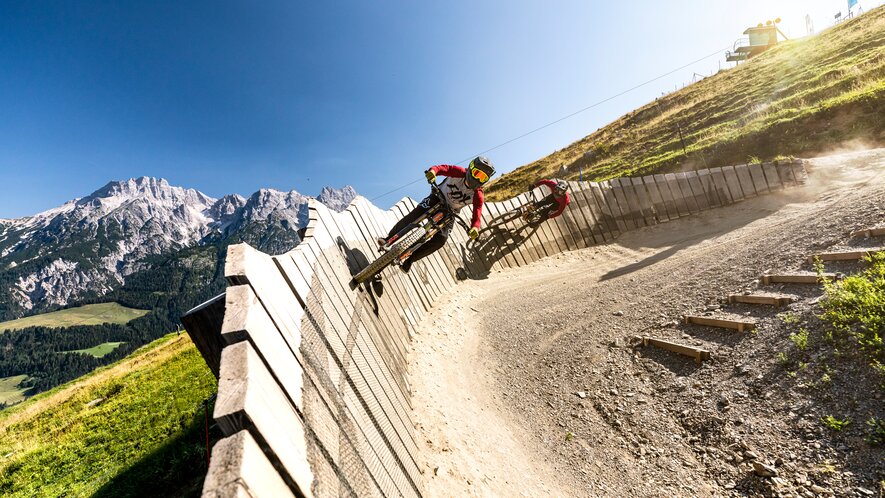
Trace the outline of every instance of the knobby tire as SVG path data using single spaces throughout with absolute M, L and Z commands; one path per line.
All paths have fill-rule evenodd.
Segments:
M 379 273 L 391 263 L 413 244 L 419 240 L 424 234 L 424 230 L 419 228 L 415 228 L 386 252 L 380 256 L 355 276 L 354 281 L 360 284 L 369 280 Z

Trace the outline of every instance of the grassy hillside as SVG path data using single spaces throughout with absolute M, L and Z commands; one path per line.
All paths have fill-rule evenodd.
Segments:
M 206 468 L 203 402 L 216 390 L 216 380 L 187 336 L 171 334 L 142 348 L 123 360 L 21 403 L 0 413 L 0 496 L 169 496 L 198 495 Z
M 885 145 L 885 7 L 880 7 L 808 39 L 785 42 L 737 67 L 723 71 L 635 110 L 563 149 L 502 176 L 488 186 L 489 197 L 494 200 L 510 197 L 541 177 L 564 177 L 575 180 L 581 167 L 585 179 L 605 179 L 619 176 L 747 162 L 750 155 L 763 160 L 780 155 L 811 155 L 827 151 L 849 141 L 871 145 Z M 683 151 L 677 127 L 681 127 L 688 155 Z M 565 176 L 559 172 L 563 165 L 569 169 Z
M 126 342 L 106 342 L 90 348 L 68 351 L 68 353 L 78 353 L 87 354 L 96 358 L 100 358 L 105 356 Z
M 27 378 L 27 375 L 16 375 L 7 377 L 0 378 L 0 403 L 5 404 L 14 404 L 24 400 L 27 389 L 19 387 L 19 384 Z
M 45 327 L 68 327 L 78 325 L 99 325 L 105 323 L 125 324 L 132 320 L 146 315 L 150 311 L 125 307 L 115 302 L 107 303 L 93 304 L 46 313 L 8 321 L 0 322 L 0 332 L 4 331 L 38 326 Z

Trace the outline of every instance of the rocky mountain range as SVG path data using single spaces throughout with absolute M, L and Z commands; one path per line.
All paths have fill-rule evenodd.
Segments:
M 246 241 L 272 253 L 284 252 L 299 242 L 297 229 L 306 224 L 309 197 L 296 191 L 283 192 L 271 189 L 261 189 L 247 198 L 234 194 L 215 199 L 196 190 L 171 185 L 164 179 L 144 177 L 122 181 L 113 181 L 92 193 L 36 215 L 17 219 L 0 219 L 0 319 L 7 319 L 67 305 L 88 297 L 95 300 L 124 286 L 132 275 L 187 253 L 189 249 Z M 335 210 L 343 210 L 357 195 L 351 186 L 340 189 L 324 188 L 316 199 Z

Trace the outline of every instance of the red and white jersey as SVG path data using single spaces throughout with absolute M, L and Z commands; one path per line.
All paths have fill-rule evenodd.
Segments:
M 484 201 L 484 195 L 481 188 L 475 189 L 470 189 L 466 184 L 466 169 L 458 166 L 448 165 L 438 165 L 430 168 L 433 173 L 438 175 L 447 177 L 439 186 L 445 197 L 445 201 L 451 209 L 457 212 L 462 208 L 470 204 L 473 204 L 472 227 L 479 228 L 482 208 Z

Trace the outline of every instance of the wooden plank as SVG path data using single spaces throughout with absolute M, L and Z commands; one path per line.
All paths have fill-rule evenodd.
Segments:
M 670 191 L 672 194 L 675 207 L 679 216 L 682 217 L 687 216 L 691 214 L 685 196 L 682 191 L 679 181 L 675 173 L 666 173 L 664 176 Z
M 806 183 L 808 177 L 803 160 L 795 159 L 790 162 L 790 164 L 794 177 L 796 180 L 797 184 L 802 184 Z
M 697 171 L 699 181 L 706 197 L 708 208 L 719 207 L 723 205 L 723 203 L 720 199 L 711 174 L 711 170 L 703 170 Z
M 370 354 L 374 359 L 375 365 L 369 365 L 366 352 L 371 351 L 371 347 L 366 340 L 368 333 L 364 322 L 359 322 L 351 327 L 351 332 L 341 331 L 343 325 L 335 320 L 335 316 L 319 310 L 308 314 L 314 318 L 306 330 L 315 329 L 315 335 L 321 337 L 329 357 L 320 368 L 333 371 L 329 387 L 336 392 L 338 401 L 330 406 L 341 404 L 343 408 L 338 408 L 337 413 L 345 417 L 338 422 L 345 432 L 357 440 L 356 450 L 367 465 L 376 481 L 381 482 L 385 478 L 378 473 L 388 473 L 399 489 L 408 488 L 417 475 L 412 471 L 414 458 L 403 445 L 414 444 L 411 440 L 411 422 L 401 422 L 408 419 L 408 412 L 397 411 L 396 407 L 391 407 L 390 396 L 395 396 L 399 392 L 386 380 L 386 390 L 372 372 L 380 367 L 378 357 Z M 400 469 L 409 473 L 410 477 L 401 474 Z M 321 353 L 320 359 L 327 357 Z
M 780 182 L 786 187 L 794 186 L 798 185 L 798 183 L 789 162 L 776 162 L 774 166 L 777 172 Z
M 814 255 L 808 257 L 808 262 L 813 263 L 817 259 L 824 261 L 858 261 L 868 257 L 877 252 L 885 251 L 885 248 L 879 248 L 875 249 L 870 249 L 862 251 L 845 251 L 821 253 Z
M 765 178 L 761 163 L 752 163 L 747 166 L 756 191 L 757 195 L 767 194 L 770 190 Z
M 693 358 L 698 365 L 704 360 L 708 360 L 710 357 L 710 352 L 702 349 L 658 339 L 643 336 L 641 339 L 642 346 L 646 346 L 650 345 L 672 352 Z
M 768 162 L 762 164 L 762 168 L 770 191 L 782 189 L 785 187 L 784 186 L 780 179 L 774 164 Z
M 697 206 L 699 211 L 703 211 L 709 209 L 710 207 L 706 194 L 699 178 L 699 175 L 697 171 L 689 171 L 685 173 L 691 189 L 694 201 Z
M 602 212 L 597 203 L 593 193 L 591 184 L 588 182 L 577 182 L 580 186 L 578 192 L 583 201 L 583 211 L 588 222 L 596 244 L 604 244 L 611 236 L 602 220 Z
M 596 208 L 597 218 L 600 222 L 607 240 L 614 240 L 620 233 L 611 208 L 608 203 L 600 183 L 596 182 L 589 182 L 589 191 L 590 195 L 596 204 Z
M 728 302 L 731 303 L 757 304 L 766 305 L 770 305 L 779 307 L 794 302 L 795 300 L 794 296 L 759 294 L 733 294 L 728 296 Z
M 619 186 L 617 188 L 618 193 L 616 193 L 616 187 L 612 180 L 598 182 L 603 193 L 606 203 L 611 211 L 613 217 L 619 233 L 635 228 L 635 224 L 629 223 L 626 217 L 627 211 L 626 199 L 620 200 L 618 192 L 623 199 L 623 193 Z
M 653 176 L 652 175 L 642 176 L 641 178 L 648 193 L 649 201 L 651 205 L 652 213 L 655 223 L 659 223 L 669 221 L 669 219 L 665 204 L 661 193 Z
M 386 468 L 380 461 L 376 450 L 384 443 L 377 429 L 369 426 L 369 415 L 364 405 L 356 400 L 362 398 L 356 393 L 352 378 L 356 375 L 352 361 L 342 364 L 339 358 L 348 358 L 347 349 L 336 334 L 326 334 L 317 328 L 326 328 L 327 319 L 321 301 L 308 296 L 304 298 L 313 311 L 304 316 L 319 315 L 312 319 L 304 322 L 302 328 L 305 342 L 300 349 L 304 351 L 305 371 L 311 382 L 305 392 L 309 394 L 315 392 L 319 393 L 323 403 L 317 401 L 311 411 L 304 415 L 314 421 L 311 427 L 315 435 L 322 440 L 323 452 L 335 458 L 341 450 L 341 458 L 356 458 L 365 465 L 368 472 L 364 478 L 355 480 L 353 463 L 344 462 L 349 468 L 349 486 L 358 494 L 366 494 L 359 485 L 371 477 L 373 481 L 378 472 L 387 472 Z M 312 237 L 299 245 L 298 249 L 276 259 L 283 262 L 286 256 L 292 256 L 292 260 L 306 260 L 301 253 L 306 246 L 314 253 L 320 238 Z M 322 265 L 308 263 L 306 273 L 318 289 L 324 280 L 316 281 L 315 277 L 322 274 Z M 350 426 L 350 430 L 337 435 L 328 428 Z M 325 394 L 327 389 L 337 394 L 334 400 Z M 365 351 L 367 347 L 359 342 L 354 348 Z M 320 236 L 324 232 L 322 225 L 313 234 Z M 299 273 L 296 269 L 292 277 L 293 281 Z M 350 271 L 344 270 L 344 281 Z M 361 336 L 367 336 L 365 330 L 360 330 Z M 312 286 L 307 286 L 309 292 L 313 294 Z M 341 215 L 345 220 L 353 217 Z M 319 269 L 315 275 L 311 268 Z M 376 446 L 366 446 L 367 442 Z
M 216 378 L 218 377 L 220 357 L 224 344 L 221 334 L 221 328 L 225 312 L 225 294 L 220 294 L 190 310 L 181 317 L 181 321 L 195 345 Z
M 569 194 L 569 203 L 561 215 L 569 229 L 578 249 L 589 247 L 595 245 L 590 231 L 590 226 L 585 219 L 577 202 L 575 195 Z
M 321 221 L 312 239 L 301 252 L 310 251 L 318 263 L 312 272 L 321 287 L 324 317 L 339 329 L 350 330 L 356 320 L 365 324 L 371 340 L 367 350 L 363 352 L 378 367 L 367 373 L 382 385 L 394 385 L 400 389 L 394 392 L 395 400 L 390 400 L 401 410 L 397 413 L 404 419 L 409 419 L 403 412 L 411 408 L 406 368 L 406 357 L 408 337 L 407 323 L 398 320 L 396 313 L 388 313 L 388 304 L 382 300 L 377 313 L 369 312 L 370 306 L 360 306 L 359 293 L 351 292 L 347 284 L 350 274 L 336 240 L 345 238 L 339 226 L 353 218 L 341 216 L 340 225 L 335 214 L 319 203 L 311 203 L 311 214 L 319 217 Z M 286 258 L 275 258 L 284 270 Z M 406 426 L 413 426 L 411 420 L 405 420 Z
M 340 334 L 348 327 L 336 319 L 336 315 L 322 309 L 313 314 L 321 313 L 327 321 L 323 333 L 327 339 L 337 339 L 338 346 L 329 351 L 338 356 L 337 362 L 345 368 L 347 382 L 342 395 L 347 403 L 348 390 L 352 389 L 355 393 L 352 398 L 359 399 L 359 403 L 368 415 L 362 416 L 364 427 L 371 418 L 374 429 L 379 431 L 378 438 L 397 450 L 401 444 L 396 438 L 406 432 L 402 427 L 398 430 L 391 425 L 391 420 L 398 420 L 392 416 L 396 409 L 379 392 L 378 374 L 372 372 L 383 367 L 382 361 L 369 366 L 367 360 L 367 345 L 358 341 L 363 338 L 357 335 L 357 345 L 347 345 L 348 340 Z M 260 263 L 265 258 L 271 266 L 270 258 L 242 244 L 231 248 L 240 249 L 246 256 L 239 258 L 235 250 L 232 258 L 229 251 L 228 262 L 233 261 L 234 266 L 241 261 L 248 261 L 243 267 L 247 273 L 241 275 L 251 286 L 279 327 L 284 327 L 290 331 L 298 330 L 299 326 L 291 324 L 290 314 L 298 307 L 287 306 L 283 301 L 286 293 L 282 285 L 276 284 L 272 276 L 280 274 L 276 271 L 262 270 Z M 402 462 L 413 477 L 417 474 L 417 466 L 412 456 L 412 461 Z M 408 452 L 402 451 L 400 459 L 405 458 Z M 330 297 L 327 293 L 321 302 L 326 302 Z M 308 298 L 302 295 L 302 302 L 308 302 Z M 231 276 L 230 268 L 226 268 L 227 276 Z M 321 285 L 317 292 L 325 292 Z M 357 401 L 350 400 L 353 406 Z M 417 478 L 409 477 L 410 482 Z M 250 251 L 242 251 L 247 247 Z M 311 291 L 315 290 L 312 284 Z
M 747 165 L 746 164 L 743 164 L 735 166 L 735 172 L 739 180 L 741 188 L 743 192 L 744 198 L 751 198 L 757 195 L 754 184 Z
M 729 190 L 728 184 L 721 166 L 710 170 L 713 183 L 720 201 L 721 205 L 728 205 L 735 202 Z
M 583 186 L 580 182 L 574 181 L 569 181 L 569 192 L 570 200 L 569 209 L 573 210 L 572 214 L 574 220 L 578 227 L 581 236 L 588 247 L 601 243 L 602 239 L 598 234 L 594 234 L 594 228 L 596 224 L 586 198 L 583 191 Z
M 636 194 L 639 208 L 641 212 L 646 226 L 652 226 L 657 223 L 657 219 L 652 201 L 650 199 L 650 195 L 646 188 L 645 184 L 642 177 L 631 177 L 630 180 L 633 184 L 633 188 Z
M 700 209 L 698 205 L 693 191 L 689 182 L 689 178 L 685 172 L 678 172 L 674 174 L 679 188 L 683 197 L 683 201 L 689 214 L 695 214 L 700 212 Z
M 615 178 L 611 180 L 616 198 L 621 208 L 621 211 L 628 229 L 638 228 L 644 226 L 641 214 L 638 207 L 637 199 L 632 187 L 632 182 L 624 178 Z
M 756 321 L 742 320 L 736 320 L 703 316 L 689 315 L 685 315 L 684 318 L 685 323 L 721 328 L 732 329 L 736 330 L 740 332 L 747 331 L 754 329 L 756 325 Z
M 741 185 L 741 184 L 734 166 L 727 166 L 722 168 L 723 174 L 726 180 L 732 201 L 737 202 L 745 198 Z
M 832 281 L 839 279 L 839 275 L 832 273 L 824 273 L 820 276 L 812 273 L 793 273 L 791 274 L 769 274 L 761 276 L 761 284 L 766 285 L 778 283 L 807 284 L 817 284 L 821 283 L 821 277 Z
M 225 342 L 229 345 L 250 339 L 257 353 L 267 365 L 271 373 L 283 390 L 292 405 L 301 409 L 302 405 L 303 373 L 300 357 L 300 334 L 281 334 L 253 291 L 250 285 L 237 285 L 228 287 L 226 294 L 226 309 L 221 334 Z
M 680 215 L 673 193 L 672 194 L 670 183 L 663 174 L 654 174 L 653 178 L 656 186 L 661 195 L 664 206 L 669 220 L 679 219 Z
M 249 432 L 244 430 L 218 441 L 212 449 L 211 462 L 204 483 L 201 497 L 206 498 L 269 497 L 295 498 L 296 494 L 290 489 L 264 454 Z M 312 496 L 311 489 L 307 488 L 306 492 L 298 489 L 299 496 Z
M 248 342 L 241 342 L 224 348 L 222 355 L 217 399 L 213 416 L 224 434 L 230 436 L 242 430 L 249 430 L 259 446 L 269 450 L 269 458 L 280 471 L 281 478 L 290 488 L 309 493 L 314 478 L 308 463 L 304 426 L 300 417 L 266 369 L 258 356 Z
M 855 231 L 851 233 L 851 237 L 860 237 L 869 238 L 874 237 L 885 236 L 885 226 L 880 228 L 872 228 Z

